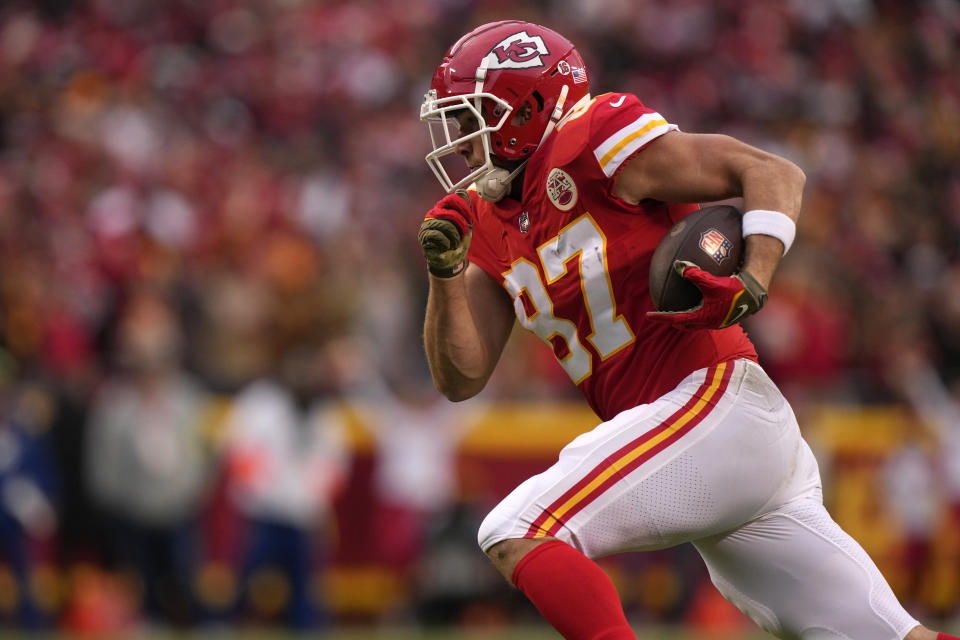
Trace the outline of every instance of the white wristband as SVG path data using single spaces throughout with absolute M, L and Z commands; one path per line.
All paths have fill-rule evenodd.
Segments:
M 796 232 L 795 222 L 788 216 L 778 211 L 753 209 L 745 213 L 742 219 L 742 234 L 744 238 L 750 235 L 758 234 L 771 236 L 780 240 L 784 246 L 783 255 L 786 255 L 794 240 Z

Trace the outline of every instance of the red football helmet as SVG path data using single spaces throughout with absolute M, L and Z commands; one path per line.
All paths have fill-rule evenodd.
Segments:
M 495 170 L 490 154 L 507 161 L 524 161 L 534 152 L 560 119 L 589 94 L 589 82 L 584 62 L 572 44 L 566 38 L 547 28 L 527 22 L 511 20 L 484 24 L 460 38 L 446 53 L 435 73 L 421 109 L 421 119 L 429 124 L 433 151 L 426 156 L 426 160 L 448 193 L 476 181 L 485 174 Z M 485 154 L 485 164 L 457 182 L 451 179 L 441 161 L 442 157 L 455 153 L 456 144 L 477 137 L 481 138 Z M 479 124 L 478 130 L 461 134 L 455 115 L 465 109 L 472 113 Z M 515 118 L 525 106 L 529 105 L 530 119 Z

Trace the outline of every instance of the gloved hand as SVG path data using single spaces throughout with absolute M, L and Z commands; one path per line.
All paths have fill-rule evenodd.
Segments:
M 648 312 L 647 316 L 653 321 L 665 322 L 691 329 L 719 329 L 729 327 L 761 309 L 767 299 L 767 291 L 749 272 L 744 271 L 732 276 L 715 276 L 701 269 L 690 261 L 676 261 L 673 266 L 677 273 L 697 286 L 703 296 L 701 304 L 691 309 L 677 312 Z
M 472 226 L 469 221 L 471 216 L 471 205 L 466 191 L 459 189 L 456 193 L 445 196 L 427 213 L 419 229 L 418 238 L 430 272 L 437 277 L 448 278 L 461 273 L 468 264 L 466 257 L 472 235 Z

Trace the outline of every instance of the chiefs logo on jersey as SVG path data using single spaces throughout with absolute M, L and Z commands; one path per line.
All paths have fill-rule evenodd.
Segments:
M 524 30 L 509 36 L 494 46 L 486 57 L 488 69 L 524 69 L 545 66 L 541 56 L 550 54 L 542 37 L 537 35 L 531 36 Z
M 574 207 L 577 201 L 578 195 L 577 188 L 570 175 L 561 169 L 555 167 L 548 175 L 546 182 L 546 188 L 547 194 L 550 200 L 556 207 L 562 211 L 568 211 Z

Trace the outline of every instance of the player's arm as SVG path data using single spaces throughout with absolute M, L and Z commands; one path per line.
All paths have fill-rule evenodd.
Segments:
M 460 401 L 472 397 L 483 389 L 493 372 L 509 336 L 515 320 L 514 312 L 506 292 L 491 276 L 475 265 L 469 264 L 461 274 L 445 279 L 431 274 L 424 330 L 425 350 L 435 385 L 449 400 Z
M 489 275 L 479 267 L 470 263 L 467 258 L 472 236 L 474 213 L 468 193 L 460 191 L 444 197 L 428 212 L 420 228 L 418 237 L 429 271 L 429 289 L 424 331 L 425 350 L 435 385 L 449 400 L 458 401 L 472 397 L 484 388 L 496 365 L 511 331 L 515 317 L 506 291 Z
M 704 296 L 697 307 L 679 312 L 656 312 L 647 314 L 649 318 L 693 329 L 721 329 L 736 323 L 762 308 L 773 273 L 793 239 L 806 175 L 795 164 L 725 135 L 672 132 L 656 138 L 630 160 L 617 176 L 613 191 L 616 196 L 633 203 L 648 198 L 670 203 L 714 201 L 734 197 L 743 197 L 745 213 L 743 223 L 745 254 L 739 273 L 731 277 L 715 277 L 691 263 L 678 262 L 674 266 L 678 273 L 695 284 Z
M 617 176 L 612 192 L 627 202 L 635 203 L 648 198 L 670 203 L 705 202 L 737 197 L 744 198 L 744 211 L 770 211 L 782 213 L 795 223 L 799 216 L 805 175 L 797 165 L 783 158 L 756 148 L 727 135 L 672 132 L 656 138 L 626 163 Z M 747 235 L 745 257 L 742 269 L 749 272 L 764 288 L 768 287 L 773 274 L 784 252 L 784 243 L 776 237 L 763 234 Z

